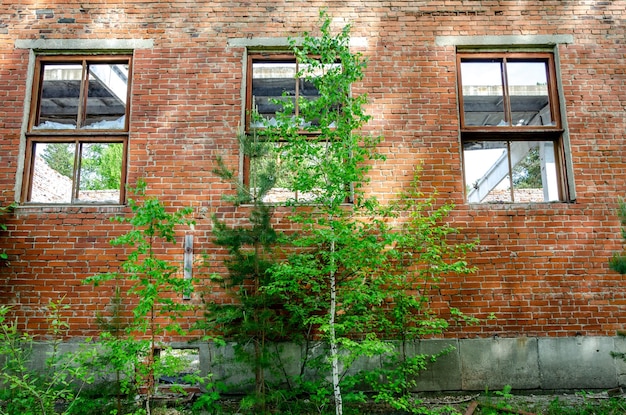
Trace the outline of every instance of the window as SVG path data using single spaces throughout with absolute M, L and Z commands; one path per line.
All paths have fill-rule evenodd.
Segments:
M 124 199 L 124 188 L 126 167 L 131 59 L 129 55 L 87 56 L 38 56 L 35 65 L 35 75 L 27 136 L 26 171 L 23 193 L 25 202 L 70 204 L 79 203 L 122 203 Z
M 248 127 L 253 128 L 262 128 L 262 122 L 258 119 L 251 119 L 253 111 L 266 120 L 271 124 L 277 123 L 276 113 L 286 108 L 290 108 L 294 117 L 300 117 L 300 107 L 299 103 L 301 99 L 311 100 L 320 94 L 311 82 L 298 78 L 297 74 L 306 69 L 297 63 L 292 55 L 254 55 L 249 57 L 249 83 L 247 101 Z
M 562 137 L 563 132 L 559 111 L 559 104 L 554 59 L 551 53 L 492 53 L 460 52 L 457 56 L 461 129 L 466 197 L 469 203 L 502 202 L 542 202 L 568 200 Z
M 320 76 L 325 72 L 341 68 L 340 63 L 327 65 L 315 69 L 307 65 L 298 63 L 293 55 L 273 53 L 248 55 L 246 107 L 246 135 L 257 138 L 253 147 L 257 149 L 255 157 L 246 156 L 244 160 L 244 181 L 251 189 L 254 194 L 258 185 L 269 171 L 275 175 L 275 185 L 263 199 L 267 202 L 282 202 L 290 200 L 305 202 L 312 199 L 314 193 L 296 194 L 287 189 L 289 181 L 294 179 L 289 175 L 290 168 L 281 161 L 281 142 L 263 145 L 263 130 L 266 125 L 277 126 L 285 116 L 300 127 L 301 134 L 312 139 L 318 134 L 318 122 L 312 117 L 307 115 L 307 103 L 313 102 L 320 94 L 313 82 L 298 75 L 305 74 L 307 78 Z M 318 143 L 311 147 L 310 159 L 300 161 L 298 169 L 303 170 L 310 163 L 315 163 L 327 149 L 327 143 Z

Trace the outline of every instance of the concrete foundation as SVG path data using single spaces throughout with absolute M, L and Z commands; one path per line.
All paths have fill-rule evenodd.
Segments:
M 410 353 L 435 354 L 451 346 L 453 350 L 437 359 L 420 377 L 418 389 L 422 391 L 470 391 L 499 390 L 508 384 L 517 390 L 607 389 L 626 384 L 626 363 L 611 356 L 611 351 L 626 352 L 626 340 L 616 337 L 580 337 L 539 338 L 510 338 L 427 340 L 416 342 L 409 347 Z M 234 356 L 232 346 L 218 348 L 211 346 L 208 353 L 210 357 L 209 367 L 216 377 L 239 384 L 252 380 L 248 368 L 230 363 Z M 281 360 L 289 373 L 298 373 L 298 366 L 303 358 L 301 349 L 295 345 L 282 344 Z M 357 362 L 355 368 L 367 368 L 377 364 L 376 358 Z
M 453 348 L 448 353 L 439 357 L 419 378 L 418 391 L 470 391 L 499 390 L 510 384 L 514 390 L 583 390 L 615 388 L 626 384 L 626 364 L 622 359 L 611 357 L 611 352 L 626 352 L 626 339 L 619 337 L 577 337 L 537 338 L 439 339 L 418 341 L 409 345 L 408 354 L 436 354 L 447 348 Z M 232 344 L 220 347 L 206 343 L 172 343 L 173 348 L 198 348 L 201 371 L 205 374 L 212 373 L 214 380 L 220 380 L 232 386 L 232 389 L 245 388 L 254 381 L 254 375 L 247 365 L 236 361 L 235 350 Z M 294 344 L 282 343 L 275 346 L 280 361 L 265 376 L 269 379 L 297 375 L 305 355 L 312 358 L 325 352 L 323 344 L 318 344 L 308 350 Z M 52 347 L 47 344 L 39 343 L 34 345 L 32 368 L 43 369 L 45 360 Z M 356 361 L 351 370 L 374 368 L 380 363 L 379 357 Z M 71 351 L 80 346 L 76 341 L 62 344 L 61 351 Z M 307 373 L 312 378 L 319 374 Z

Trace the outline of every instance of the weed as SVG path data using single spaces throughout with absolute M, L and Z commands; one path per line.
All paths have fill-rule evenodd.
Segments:
M 12 322 L 6 319 L 11 307 L 0 306 L 0 356 L 2 360 L 0 375 L 0 381 L 9 388 L 0 391 L 0 398 L 7 403 L 0 405 L 0 414 L 46 415 L 57 413 L 56 406 L 60 401 L 68 404 L 60 413 L 71 414 L 84 385 L 93 381 L 93 377 L 86 368 L 86 362 L 93 358 L 93 350 L 89 348 L 80 349 L 76 352 L 60 353 L 61 338 L 69 328 L 67 321 L 61 315 L 63 310 L 68 307 L 61 305 L 61 301 L 48 303 L 49 314 L 46 319 L 48 324 L 48 334 L 52 337 L 51 348 L 42 371 L 33 370 L 34 337 L 19 331 L 17 320 Z

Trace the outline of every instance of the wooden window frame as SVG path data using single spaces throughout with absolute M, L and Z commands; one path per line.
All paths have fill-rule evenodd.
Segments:
M 253 111 L 253 68 L 254 64 L 259 62 L 266 63 L 284 63 L 295 64 L 296 74 L 299 70 L 299 64 L 296 57 L 293 53 L 283 52 L 253 52 L 248 54 L 247 58 L 246 77 L 245 114 L 245 134 L 253 134 L 255 130 L 262 129 L 262 127 L 251 127 L 251 115 Z M 250 186 L 250 162 L 249 157 L 245 156 L 243 162 L 243 182 L 245 186 Z M 294 78 L 295 90 L 294 101 L 295 99 L 294 112 L 295 117 L 299 115 L 299 110 L 298 105 L 300 78 Z M 317 135 L 310 131 L 301 131 L 301 134 L 312 137 Z
M 113 203 L 109 201 L 100 202 L 79 200 L 80 185 L 81 151 L 83 145 L 100 143 L 105 144 L 122 144 L 122 160 L 119 193 L 119 199 L 116 204 L 122 204 L 126 201 L 125 186 L 127 173 L 129 132 L 133 58 L 131 54 L 125 54 L 69 55 L 42 55 L 36 57 L 29 118 L 26 136 L 26 148 L 24 172 L 24 179 L 22 183 L 22 203 L 35 204 L 105 205 Z M 85 120 L 86 114 L 88 77 L 86 73 L 88 64 L 128 64 L 128 72 L 124 126 L 119 129 L 91 129 L 81 128 Z M 73 128 L 61 129 L 39 129 L 35 128 L 40 117 L 41 102 L 43 89 L 44 66 L 48 64 L 69 65 L 82 65 L 82 71 L 76 124 Z M 71 200 L 63 203 L 49 202 L 32 202 L 33 178 L 35 166 L 34 160 L 35 154 L 35 145 L 43 143 L 60 143 L 75 144 L 75 156 L 73 166 Z
M 554 57 L 553 53 L 541 52 L 457 52 L 457 74 L 460 122 L 462 132 L 492 132 L 515 133 L 530 133 L 543 131 L 555 133 L 562 133 L 562 126 L 559 105 L 558 90 Z M 531 125 L 525 126 L 471 126 L 465 125 L 465 116 L 463 96 L 463 82 L 461 72 L 461 62 L 466 61 L 486 62 L 495 61 L 500 61 L 506 64 L 509 60 L 531 62 L 546 62 L 548 67 L 547 76 L 548 97 L 551 115 L 556 125 L 535 126 Z M 501 69 L 503 92 L 505 121 L 511 123 L 511 109 L 506 69 Z
M 253 104 L 252 86 L 253 82 L 253 68 L 254 64 L 259 62 L 270 63 L 284 63 L 295 64 L 296 74 L 299 66 L 295 55 L 287 53 L 252 53 L 248 55 L 247 65 L 246 94 L 246 103 L 245 110 L 246 116 L 245 121 L 246 129 L 245 127 L 246 133 L 250 133 L 255 129 L 251 127 L 251 116 Z M 299 93 L 299 85 L 298 78 L 294 78 L 295 90 L 294 98 L 295 102 L 294 111 L 296 116 L 299 115 L 298 101 Z
M 264 128 L 251 126 L 251 115 L 253 111 L 253 85 L 254 73 L 253 68 L 255 63 L 283 63 L 294 64 L 296 75 L 300 70 L 300 64 L 293 53 L 282 51 L 251 51 L 247 56 L 246 72 L 245 111 L 245 134 L 250 135 Z M 294 116 L 297 117 L 300 115 L 298 103 L 300 97 L 309 95 L 299 95 L 302 78 L 294 77 Z M 249 157 L 244 155 L 242 168 L 243 182 L 244 186 L 250 186 L 250 177 L 251 169 Z M 320 131 L 313 129 L 305 129 L 301 128 L 298 134 L 313 139 L 319 135 Z M 298 195 L 297 192 L 294 196 L 296 201 L 303 203 L 308 203 L 305 195 Z M 346 205 L 352 203 L 352 197 L 348 196 L 345 201 Z M 339 58 L 334 64 L 341 65 Z M 278 141 L 279 146 L 281 141 Z M 346 186 L 352 186 L 347 184 Z
M 507 149 L 511 143 L 517 141 L 532 142 L 549 141 L 554 143 L 556 171 L 558 188 L 558 201 L 563 202 L 571 200 L 567 176 L 567 164 L 563 138 L 564 130 L 562 124 L 560 109 L 559 90 L 557 82 L 556 69 L 554 54 L 550 52 L 520 52 L 500 51 L 496 52 L 466 51 L 458 51 L 456 56 L 458 101 L 459 109 L 461 145 L 463 167 L 466 162 L 463 147 L 465 143 L 482 141 L 507 142 Z M 465 116 L 463 90 L 463 82 L 461 72 L 461 63 L 469 61 L 485 62 L 500 61 L 505 63 L 509 60 L 527 62 L 547 62 L 547 83 L 549 106 L 553 125 L 530 125 L 516 126 L 511 123 L 512 118 L 507 76 L 505 67 L 501 69 L 505 119 L 510 125 L 500 126 L 487 125 L 483 126 L 465 125 Z M 465 188 L 465 168 L 463 168 L 463 182 Z M 517 203 L 511 195 L 512 203 Z

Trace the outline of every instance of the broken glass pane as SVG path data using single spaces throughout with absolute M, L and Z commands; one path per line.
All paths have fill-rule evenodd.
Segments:
M 79 104 L 82 72 L 82 66 L 74 64 L 68 65 L 63 65 L 55 64 L 53 65 L 44 65 L 41 90 L 41 95 L 38 119 L 34 128 L 37 129 L 72 129 L 76 128 Z
M 87 106 L 85 112 L 84 128 L 97 129 L 125 129 L 125 118 L 127 102 L 128 78 L 128 65 L 124 64 L 91 64 L 89 67 L 89 73 L 87 99 Z

